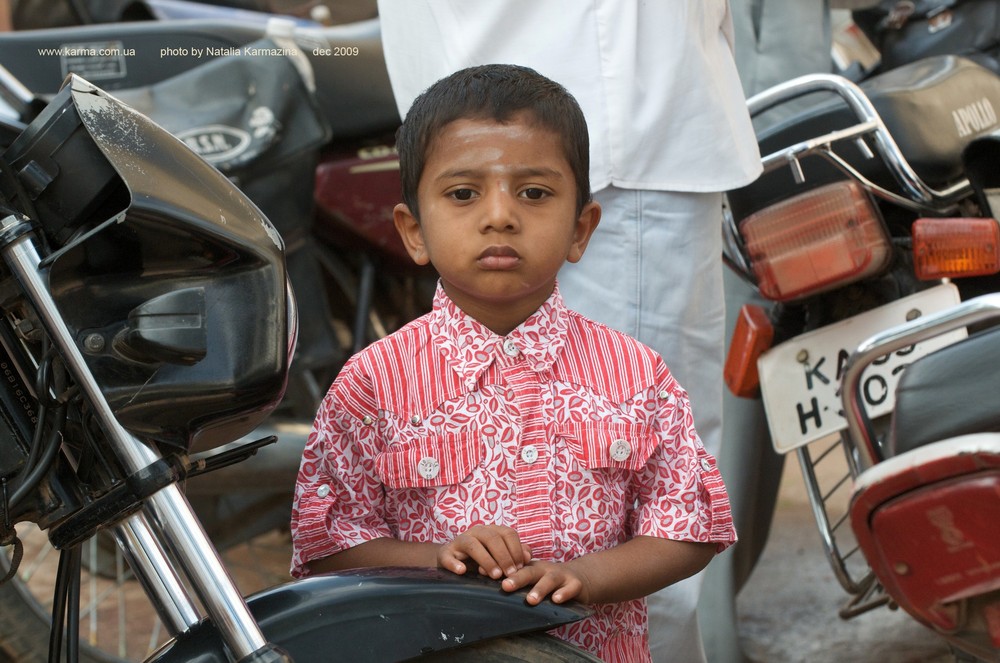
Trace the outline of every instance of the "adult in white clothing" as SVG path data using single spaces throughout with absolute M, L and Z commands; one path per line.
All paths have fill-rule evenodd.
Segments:
M 751 182 L 760 173 L 760 160 L 734 59 L 732 20 L 727 0 L 378 0 L 387 67 L 400 113 L 404 116 L 414 98 L 430 84 L 456 70 L 477 64 L 509 63 L 527 66 L 565 86 L 579 100 L 590 130 L 591 188 L 604 213 L 584 260 L 559 272 L 560 288 L 568 304 L 588 316 L 634 336 L 658 351 L 690 396 L 697 428 L 707 449 L 717 454 L 720 446 L 724 317 L 721 253 L 721 192 Z M 654 660 L 705 661 L 696 614 L 701 574 L 649 596 L 650 639 Z

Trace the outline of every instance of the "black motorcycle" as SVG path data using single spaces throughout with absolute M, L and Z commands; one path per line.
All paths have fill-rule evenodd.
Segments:
M 2 623 L 6 653 L 24 660 L 57 660 L 64 648 L 68 660 L 105 658 L 81 637 L 81 573 L 87 576 L 85 543 L 109 531 L 141 586 L 143 602 L 129 613 L 154 610 L 171 638 L 149 656 L 154 661 L 400 660 L 423 655 L 441 656 L 437 660 L 480 660 L 489 653 L 501 660 L 560 661 L 597 659 L 542 632 L 585 616 L 587 610 L 575 605 L 528 606 L 522 593 L 508 594 L 487 578 L 456 576 L 431 569 L 385 569 L 321 576 L 277 586 L 244 599 L 184 496 L 182 482 L 249 457 L 273 438 L 229 446 L 254 431 L 282 399 L 295 337 L 295 308 L 285 269 L 283 240 L 262 213 L 223 175 L 143 115 L 79 77 L 71 76 L 61 91 L 15 139 L 0 158 L 0 311 L 0 364 L 4 377 L 0 390 L 0 480 L 2 540 L 10 551 L 7 577 L 16 572 L 22 556 L 21 525 L 36 526 L 59 552 L 48 643 L 21 641 L 17 623 Z

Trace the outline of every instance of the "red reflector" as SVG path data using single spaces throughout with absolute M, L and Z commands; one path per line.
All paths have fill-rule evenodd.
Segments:
M 992 274 L 1000 272 L 1000 224 L 993 218 L 922 218 L 914 222 L 912 229 L 914 265 L 917 277 L 924 280 Z
M 763 352 L 770 348 L 774 332 L 773 327 L 764 309 L 758 305 L 746 304 L 741 307 L 735 326 L 724 368 L 724 379 L 731 392 L 737 396 L 747 398 L 756 396 L 759 390 L 759 379 L 757 360 Z
M 826 185 L 781 202 L 747 217 L 739 225 L 761 293 L 767 298 L 778 301 L 789 301 L 828 290 L 878 273 L 887 265 L 891 255 L 890 240 L 877 211 L 865 191 L 856 183 L 852 181 Z

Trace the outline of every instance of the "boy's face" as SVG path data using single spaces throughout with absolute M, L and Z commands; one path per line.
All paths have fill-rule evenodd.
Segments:
M 419 264 L 433 263 L 448 294 L 459 307 L 497 333 L 505 334 L 529 317 L 551 294 L 557 272 L 566 261 L 578 262 L 601 215 L 597 203 L 589 203 L 580 214 L 576 213 L 576 184 L 557 134 L 532 123 L 520 113 L 504 125 L 491 120 L 460 119 L 446 125 L 430 145 L 417 192 L 421 216 L 419 224 L 405 204 L 395 207 L 395 223 L 412 258 Z

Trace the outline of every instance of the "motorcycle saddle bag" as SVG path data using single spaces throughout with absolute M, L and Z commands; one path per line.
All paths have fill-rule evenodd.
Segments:
M 896 390 L 896 404 L 886 451 L 886 456 L 895 456 L 934 442 L 962 435 L 984 432 L 1000 432 L 1000 411 L 997 407 L 995 395 L 1000 393 L 1000 373 L 995 369 L 1000 363 L 1000 329 L 993 329 L 973 335 L 966 340 L 943 348 L 911 364 L 901 378 Z
M 952 56 L 938 56 L 924 59 L 874 77 L 860 84 L 905 158 L 918 176 L 931 187 L 941 188 L 963 178 L 962 151 L 974 138 L 1000 128 L 997 112 L 1000 107 L 1000 77 L 969 59 Z M 739 220 L 788 196 L 846 178 L 845 174 L 821 156 L 815 155 L 800 160 L 805 178 L 805 185 L 796 184 L 790 168 L 779 168 L 764 174 L 750 185 L 729 193 L 729 202 L 735 218 Z M 821 100 L 790 117 L 762 131 L 758 137 L 761 154 L 767 155 L 794 144 L 858 124 L 859 120 L 840 99 L 824 96 Z M 867 159 L 851 140 L 834 144 L 835 151 L 865 177 L 881 186 L 892 189 L 898 188 L 881 158 Z

